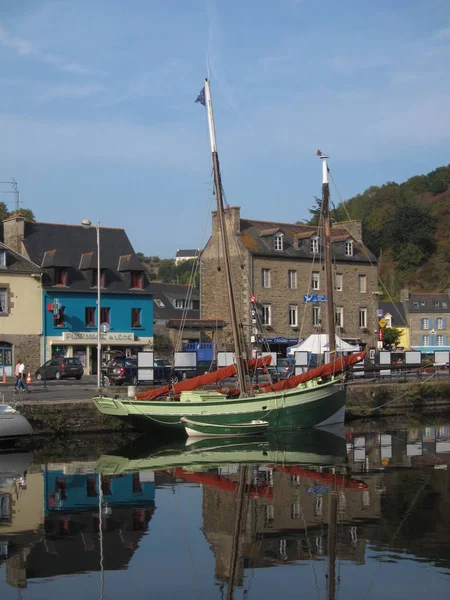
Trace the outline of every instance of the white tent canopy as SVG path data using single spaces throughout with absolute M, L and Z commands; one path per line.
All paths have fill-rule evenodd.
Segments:
M 314 354 L 322 354 L 329 351 L 329 345 L 328 334 L 313 334 L 299 344 L 292 346 L 287 349 L 287 354 L 292 355 L 298 351 L 305 351 Z M 358 352 L 361 347 L 350 344 L 341 339 L 336 334 L 335 338 L 336 342 L 336 350 L 340 352 Z

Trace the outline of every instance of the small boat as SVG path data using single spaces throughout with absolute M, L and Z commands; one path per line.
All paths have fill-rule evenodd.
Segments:
M 33 428 L 24 416 L 18 411 L 8 404 L 0 404 L 0 441 L 13 439 L 19 437 L 30 435 L 33 433 Z
M 193 421 L 183 416 L 180 421 L 185 424 L 185 430 L 188 437 L 244 437 L 262 434 L 266 431 L 269 424 L 267 421 L 255 420 L 248 422 L 229 424 L 220 424 L 214 423 Z

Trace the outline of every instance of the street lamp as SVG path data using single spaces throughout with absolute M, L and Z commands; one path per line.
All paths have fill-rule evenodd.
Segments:
M 90 219 L 85 219 L 81 222 L 82 228 L 88 229 L 95 226 L 97 234 L 97 386 L 99 393 L 101 390 L 101 356 L 102 352 L 101 343 L 101 314 L 100 316 L 101 308 L 101 279 L 100 256 L 100 221 L 98 221 L 96 225 L 91 223 Z

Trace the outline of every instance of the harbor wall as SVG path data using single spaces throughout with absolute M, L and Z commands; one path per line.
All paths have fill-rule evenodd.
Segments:
M 450 412 L 450 382 L 435 382 L 381 383 L 356 383 L 347 385 L 347 422 L 353 419 L 390 417 L 400 415 L 436 415 Z M 129 432 L 133 430 L 130 426 L 114 417 L 106 416 L 99 413 L 90 399 L 70 402 L 28 401 L 20 404 L 16 407 L 28 420 L 33 427 L 35 435 L 66 435 L 102 432 Z

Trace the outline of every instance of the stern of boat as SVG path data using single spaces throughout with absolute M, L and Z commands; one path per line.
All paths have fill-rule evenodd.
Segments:
M 107 415 L 119 417 L 125 417 L 129 416 L 129 412 L 123 404 L 119 399 L 103 396 L 99 396 L 93 398 L 94 405 L 100 413 Z

